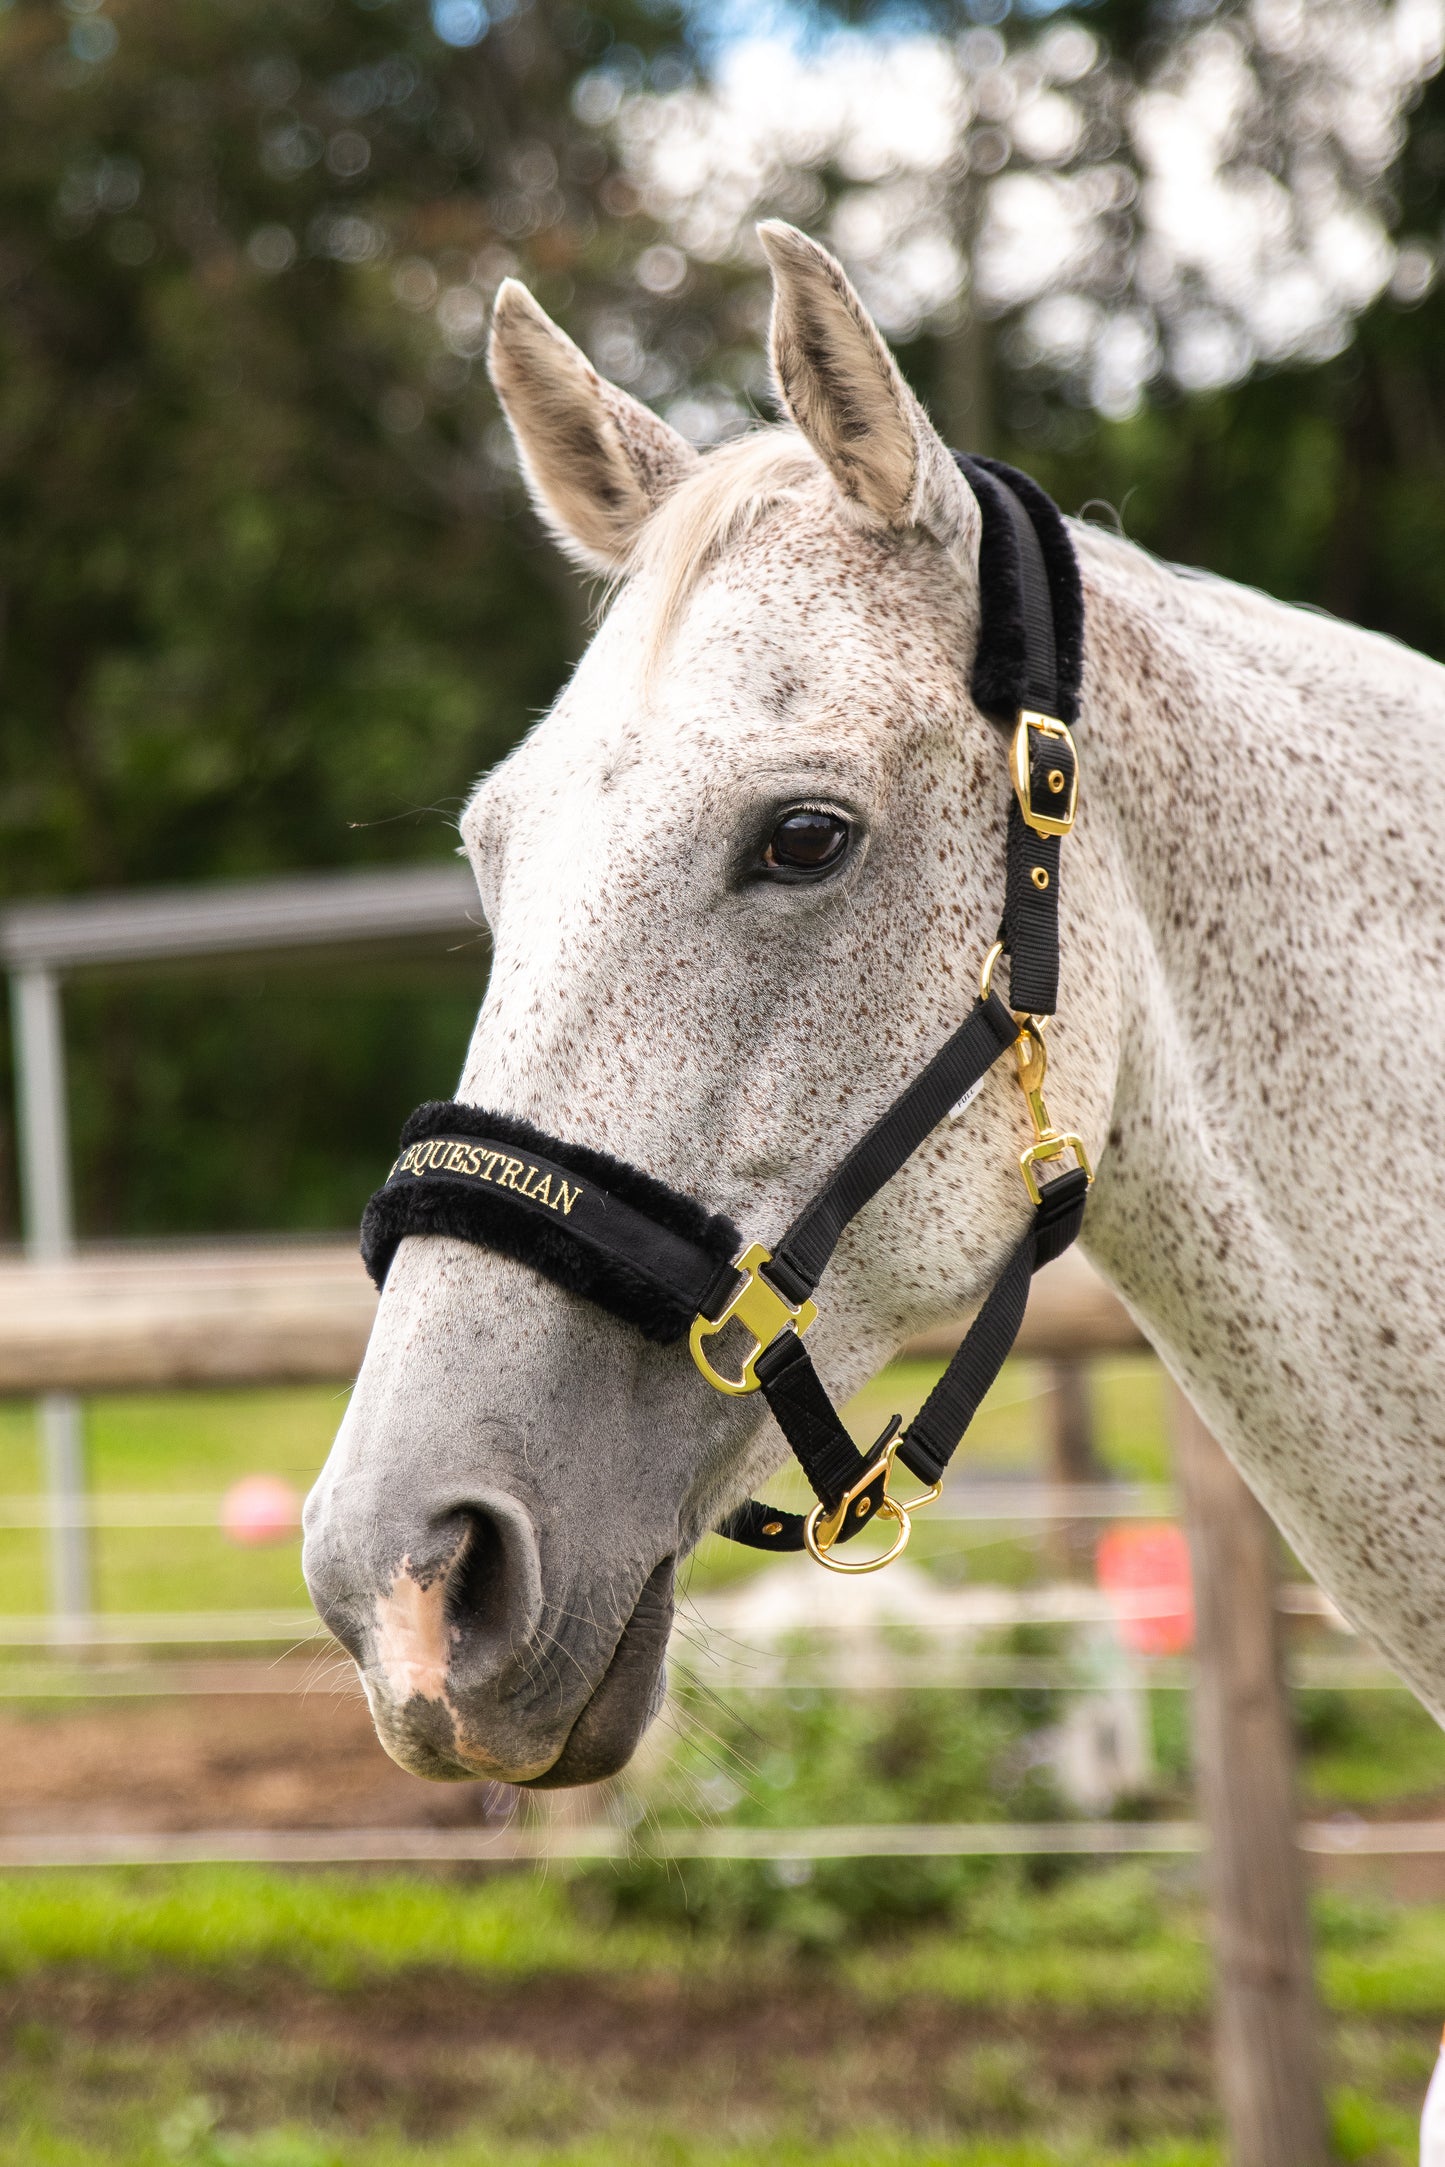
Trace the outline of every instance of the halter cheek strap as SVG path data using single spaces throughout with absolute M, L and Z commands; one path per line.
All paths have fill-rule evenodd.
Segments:
M 444 1234 L 503 1252 L 666 1345 L 687 1335 L 697 1369 L 716 1390 L 739 1396 L 760 1389 L 819 1500 L 806 1516 L 751 1501 L 725 1519 L 719 1532 L 758 1549 L 808 1552 L 838 1572 L 871 1571 L 899 1554 L 909 1539 L 912 1512 L 936 1495 L 945 1469 L 1017 1337 L 1033 1272 L 1063 1251 L 1079 1233 L 1092 1173 L 1081 1138 L 1052 1127 L 1042 1093 L 1048 1063 L 1042 1025 L 1056 1008 L 1059 971 L 1058 904 L 1061 843 L 1076 818 L 1079 768 L 1070 726 L 1076 718 L 1083 649 L 1083 604 L 1072 544 L 1055 506 L 1028 478 L 996 462 L 955 455 L 981 506 L 980 638 L 972 689 L 978 706 L 1009 729 L 1011 781 L 1002 923 L 982 968 L 979 999 L 961 1025 L 838 1166 L 771 1252 L 759 1243 L 743 1248 L 732 1222 L 632 1166 L 500 1114 L 454 1103 L 430 1103 L 408 1119 L 398 1160 L 363 1216 L 362 1256 L 379 1286 L 400 1241 L 410 1234 Z M 894 1416 L 868 1453 L 859 1453 L 817 1374 L 802 1337 L 819 1313 L 812 1297 L 845 1229 L 950 1112 L 961 1112 L 1000 1057 L 1012 1051 L 1035 1136 L 1018 1161 L 1034 1212 L 954 1356 L 906 1432 Z M 877 1517 L 897 1529 L 887 1552 L 853 1565 L 833 1553 Z M 889 1491 L 897 1461 L 927 1488 L 906 1503 Z M 991 988 L 1001 956 L 1010 957 L 1010 1007 Z M 1072 1157 L 1074 1164 L 1044 1183 L 1040 1170 Z

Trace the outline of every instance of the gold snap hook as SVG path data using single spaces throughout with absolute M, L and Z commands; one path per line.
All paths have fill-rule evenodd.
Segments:
M 1026 1100 L 1035 1141 L 1019 1156 L 1020 1172 L 1033 1205 L 1041 1203 L 1042 1192 L 1035 1169 L 1041 1163 L 1049 1163 L 1071 1152 L 1092 1186 L 1093 1170 L 1082 1138 L 1071 1132 L 1061 1132 L 1052 1125 L 1042 1091 L 1047 1072 L 1047 1051 L 1040 1027 L 1033 1018 L 1026 1020 L 1015 1045 L 1019 1084 Z

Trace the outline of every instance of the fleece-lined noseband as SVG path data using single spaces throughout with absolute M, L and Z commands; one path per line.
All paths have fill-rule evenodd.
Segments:
M 843 1160 L 775 1246 L 743 1245 L 731 1221 L 623 1161 L 543 1133 L 526 1122 L 457 1103 L 424 1104 L 406 1122 L 398 1161 L 365 1210 L 361 1253 L 378 1287 L 402 1238 L 439 1233 L 503 1252 L 665 1345 L 687 1336 L 695 1364 L 714 1389 L 734 1395 L 761 1389 L 819 1500 L 806 1517 L 751 1501 L 727 1517 L 718 1532 L 759 1549 L 808 1552 L 839 1572 L 869 1571 L 899 1555 L 910 1535 L 910 1512 L 937 1495 L 945 1468 L 1016 1339 L 1033 1271 L 1062 1252 L 1079 1233 L 1092 1174 L 1081 1138 L 1051 1126 L 1042 1096 L 1046 1059 L 1042 1025 L 1058 1006 L 1060 849 L 1077 811 L 1078 763 L 1070 726 L 1076 721 L 1083 656 L 1083 599 L 1075 555 L 1058 508 L 1030 478 L 998 462 L 954 454 L 981 507 L 980 634 L 971 687 L 977 706 L 1009 730 L 1011 776 L 1002 925 L 981 971 L 979 999 L 959 1028 Z M 906 1432 L 894 1416 L 868 1453 L 859 1454 L 817 1374 L 802 1338 L 818 1312 L 812 1297 L 846 1227 L 950 1112 L 960 1112 L 997 1060 L 1012 1049 L 1035 1133 L 1019 1162 L 1034 1213 L 953 1358 Z M 876 1515 L 897 1530 L 886 1553 L 855 1564 L 832 1555 Z M 927 1488 L 906 1503 L 888 1491 L 896 1460 Z M 1009 1005 L 991 987 L 1001 956 L 1010 958 Z M 1038 1169 L 1069 1156 L 1076 1163 L 1041 1186 Z

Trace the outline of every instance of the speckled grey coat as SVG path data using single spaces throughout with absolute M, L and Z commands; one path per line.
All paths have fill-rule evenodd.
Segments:
M 1007 776 L 1002 740 L 967 696 L 976 625 L 978 509 L 835 262 L 791 229 L 771 226 L 774 369 L 790 422 L 703 458 L 591 367 L 517 285 L 499 295 L 491 365 L 537 500 L 575 556 L 626 578 L 603 627 L 552 714 L 478 791 L 462 821 L 496 955 L 459 1095 L 625 1157 L 733 1215 L 748 1239 L 770 1240 L 960 1018 L 999 913 Z M 1445 671 L 1379 638 L 1156 563 L 1108 534 L 1076 529 L 1088 609 L 1080 823 L 1064 855 L 1062 1009 L 1052 1031 L 1051 1105 L 1097 1153 L 1084 1243 L 1316 1575 L 1439 1715 L 1445 1711 L 1445 1426 L 1441 1342 L 1445 1182 L 1435 1102 L 1445 1070 Z M 681 1348 L 661 1350 L 502 1258 L 445 1240 L 409 1240 L 396 1258 L 356 1394 L 307 1514 L 306 1570 L 320 1610 L 357 1655 L 387 1749 L 420 1773 L 575 1783 L 622 1765 L 655 1706 L 677 1557 L 784 1457 L 761 1404 L 708 1393 Z M 1023 1224 L 1024 1107 L 1003 1063 L 966 1116 L 945 1125 L 853 1227 L 827 1276 L 811 1346 L 834 1393 L 847 1395 L 911 1332 L 976 1300 Z M 857 839 L 840 873 L 806 888 L 757 881 L 756 855 L 782 808 L 802 800 L 845 812 Z

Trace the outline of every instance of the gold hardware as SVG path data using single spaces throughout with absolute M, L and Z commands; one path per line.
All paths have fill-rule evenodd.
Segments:
M 772 1537 L 782 1533 L 782 1522 L 774 1519 L 763 1524 L 762 1532 L 767 1536 Z
M 1019 1157 L 1020 1172 L 1033 1205 L 1041 1203 L 1042 1191 L 1034 1168 L 1062 1157 L 1066 1153 L 1072 1153 L 1091 1187 L 1094 1173 L 1083 1140 L 1076 1133 L 1060 1131 L 1052 1126 L 1043 1096 L 1043 1086 L 1047 1069 L 1047 1052 L 1040 1026 L 1031 1018 L 1024 1025 L 1015 1046 L 1019 1080 L 1034 1131 L 1035 1140 Z
M 1033 883 L 1041 892 L 1047 889 L 1051 878 L 1046 868 L 1040 866 L 1032 868 L 1031 879 Z
M 935 1483 L 919 1497 L 905 1502 L 887 1494 L 902 1433 L 896 1431 L 883 1451 L 829 1515 L 819 1502 L 808 1515 L 804 1527 L 805 1548 L 817 1563 L 843 1575 L 859 1575 L 879 1570 L 900 1556 L 911 1538 L 913 1512 L 939 1498 L 942 1482 Z M 885 1490 L 877 1505 L 880 1516 L 896 1522 L 899 1531 L 888 1549 L 880 1555 L 853 1562 L 832 1556 L 832 1551 L 856 1501 L 855 1519 L 861 1521 L 872 1508 L 872 1501 L 865 1494 L 882 1474 Z
M 1020 709 L 1010 754 L 1010 773 L 1022 816 L 1027 826 L 1041 836 L 1063 836 L 1071 830 L 1076 817 L 1079 774 L 1078 756 L 1070 731 L 1061 721 L 1035 711 Z M 1073 762 L 1073 779 L 1066 806 L 1062 812 L 1050 814 L 1035 810 L 1032 800 L 1030 731 L 1059 740 L 1068 747 Z M 1050 788 L 1054 787 L 1053 774 L 1060 774 L 1060 789 L 1063 783 L 1062 771 L 1056 770 L 1049 776 Z
M 772 1252 L 760 1244 L 752 1244 L 734 1261 L 734 1270 L 745 1275 L 745 1284 L 732 1296 L 716 1320 L 700 1314 L 693 1321 L 689 1336 L 690 1353 L 702 1375 L 718 1391 L 737 1397 L 758 1389 L 755 1363 L 763 1351 L 789 1326 L 800 1337 L 817 1318 L 817 1305 L 811 1301 L 793 1305 L 762 1275 L 761 1267 L 771 1260 Z M 752 1336 L 754 1344 L 736 1377 L 725 1377 L 713 1367 L 703 1350 L 735 1318 Z
M 1065 777 L 1063 771 L 1058 769 L 1053 769 L 1048 774 L 1047 781 L 1051 794 L 1058 795 L 1062 793 L 1065 785 Z

